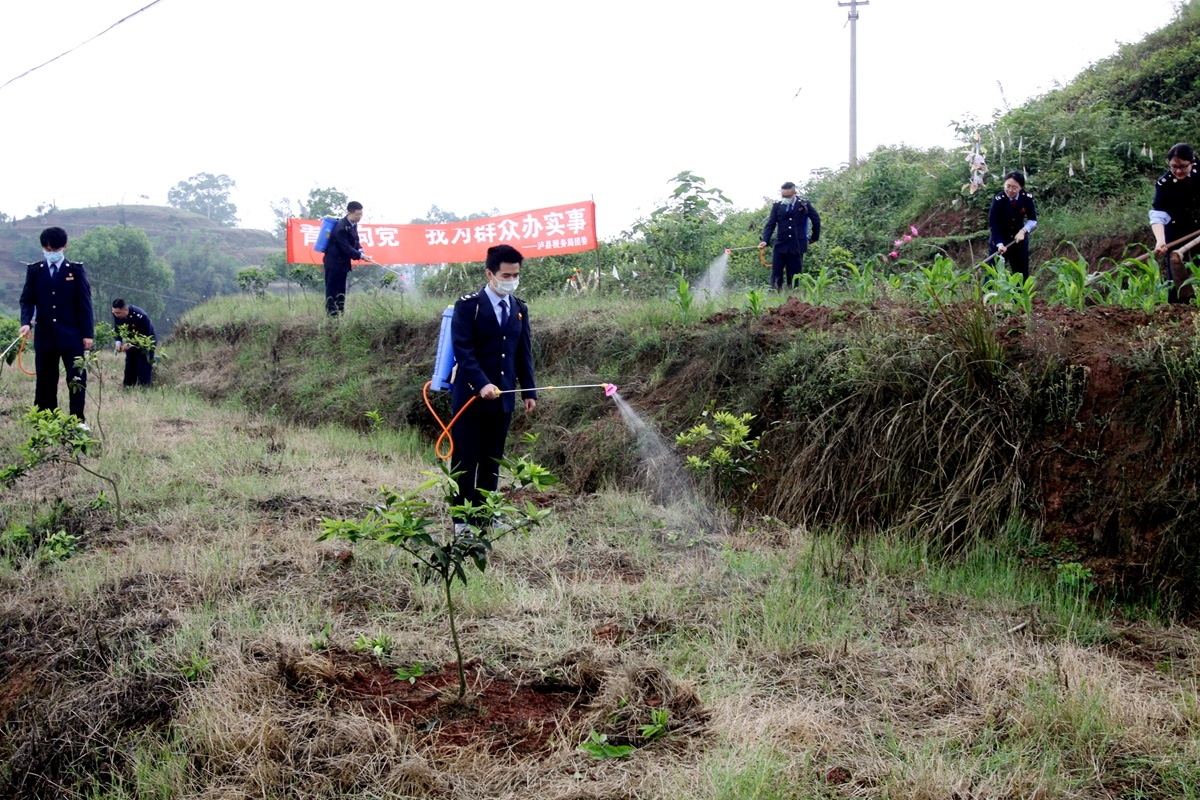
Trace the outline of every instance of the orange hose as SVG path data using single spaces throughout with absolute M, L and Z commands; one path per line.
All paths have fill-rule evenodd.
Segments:
M 448 424 L 444 423 L 434 409 L 428 396 L 428 390 L 433 381 L 428 381 L 423 388 L 423 396 L 428 409 L 442 431 L 435 443 L 435 453 L 439 459 L 447 460 L 452 457 L 454 446 L 451 431 L 452 426 L 474 401 L 476 397 L 471 397 Z M 450 442 L 448 450 L 443 454 L 442 448 L 443 440 Z
M 765 252 L 766 248 L 764 247 L 758 249 L 759 254 L 760 258 L 760 262 L 762 263 L 763 267 L 769 268 L 772 266 L 765 260 Z
M 21 355 L 28 340 L 28 335 L 26 335 L 22 340 L 17 352 L 17 363 L 21 372 L 29 376 L 35 376 L 37 372 L 26 370 L 24 367 L 22 362 Z

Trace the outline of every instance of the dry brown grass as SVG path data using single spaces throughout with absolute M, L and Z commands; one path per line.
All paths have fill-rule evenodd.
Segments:
M 13 796 L 257 798 L 400 797 L 455 798 L 849 797 L 964 798 L 1178 796 L 1185 781 L 1199 776 L 1200 644 L 1192 628 L 1112 621 L 1097 644 L 1084 644 L 1018 598 L 939 589 L 937 564 L 888 557 L 888 549 L 850 549 L 804 530 L 775 527 L 699 540 L 680 535 L 674 514 L 632 491 L 612 490 L 566 502 L 549 529 L 499 544 L 492 567 L 457 593 L 465 651 L 474 661 L 474 692 L 495 680 L 576 687 L 580 700 L 535 754 L 519 752 L 487 738 L 452 745 L 395 719 L 346 689 L 348 656 L 357 637 L 386 633 L 395 640 L 386 668 L 421 662 L 435 669 L 453 659 L 439 596 L 400 565 L 384 568 L 382 549 L 315 544 L 321 517 L 361 515 L 381 483 L 413 485 L 430 465 L 406 458 L 386 441 L 331 429 L 298 428 L 207 404 L 182 393 L 110 397 L 103 467 L 122 473 L 131 522 L 118 532 L 107 512 L 82 508 L 98 488 L 88 477 L 71 472 L 30 477 L 0 501 L 5 524 L 33 519 L 58 495 L 74 510 L 58 519 L 82 534 L 80 552 L 56 565 L 12 560 L 0 569 L 0 782 Z M 28 397 L 5 375 L 0 387 L 0 450 L 9 453 L 21 437 L 14 412 Z M 592 729 L 639 748 L 628 760 L 594 761 L 576 748 Z M 668 710 L 670 736 L 648 744 L 638 732 L 654 708 Z M 313 648 L 328 623 L 330 649 Z

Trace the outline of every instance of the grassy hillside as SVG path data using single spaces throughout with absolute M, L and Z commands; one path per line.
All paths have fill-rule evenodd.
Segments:
M 1155 180 L 1165 169 L 1165 152 L 1178 141 L 1196 142 L 1200 101 L 1200 59 L 1196 59 L 1200 32 L 1200 2 L 1183 2 L 1173 23 L 1088 68 L 1068 84 L 984 122 L 956 122 L 963 144 L 961 150 L 926 150 L 888 146 L 873 152 L 859 169 L 817 175 L 806 189 L 826 219 L 826 249 L 815 257 L 835 264 L 830 252 L 835 245 L 848 251 L 848 258 L 859 263 L 894 250 L 892 241 L 915 224 L 926 237 L 901 255 L 923 262 L 937 252 L 948 252 L 962 263 L 975 263 L 987 254 L 986 214 L 991 197 L 1001 189 L 1005 172 L 1022 169 L 1039 206 L 1040 226 L 1033 239 L 1035 264 L 1058 255 L 1075 255 L 1075 244 L 1091 264 L 1122 257 L 1128 247 L 1154 242 L 1146 219 Z M 983 188 L 973 195 L 962 191 L 970 179 L 965 156 L 977 135 L 990 170 Z
M 303 426 L 170 388 L 108 396 L 91 421 L 107 438 L 91 469 L 120 476 L 126 522 L 121 528 L 97 494 L 106 485 L 75 469 L 49 467 L 0 496 L 0 791 L 5 797 L 110 800 L 181 797 L 446 798 L 608 797 L 796 800 L 810 797 L 1193 798 L 1200 783 L 1199 643 L 1193 629 L 1116 616 L 1091 602 L 1093 581 L 1066 550 L 1056 571 L 1029 566 L 1029 532 L 1018 527 L 945 558 L 926 541 L 896 534 L 852 541 L 829 531 L 756 518 L 740 529 L 701 534 L 687 504 L 651 502 L 636 481 L 618 481 L 596 494 L 552 493 L 539 500 L 554 511 L 551 523 L 530 537 L 503 540 L 487 573 L 454 590 L 471 686 L 466 705 L 448 703 L 452 658 L 442 598 L 381 547 L 316 544 L 320 519 L 358 517 L 376 500 L 378 484 L 415 485 L 433 464 L 427 443 L 402 430 L 355 432 L 334 424 Z M 10 460 L 27 433 L 20 421 L 31 383 L 8 369 L 0 379 L 0 463 Z M 628 757 L 594 760 L 578 748 L 593 733 L 634 749 Z M 545 409 L 555 419 L 571 398 L 547 393 Z

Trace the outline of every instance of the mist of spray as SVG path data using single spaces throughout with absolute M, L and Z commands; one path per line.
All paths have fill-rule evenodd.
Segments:
M 640 463 L 638 474 L 639 481 L 655 502 L 679 514 L 682 523 L 696 532 L 714 533 L 718 527 L 715 513 L 699 495 L 690 476 L 683 468 L 677 455 L 651 424 L 642 418 L 618 392 L 612 396 L 629 431 L 635 436 Z
M 729 252 L 724 252 L 712 261 L 695 287 L 697 291 L 703 291 L 715 296 L 721 294 L 725 288 L 726 275 L 729 263 Z

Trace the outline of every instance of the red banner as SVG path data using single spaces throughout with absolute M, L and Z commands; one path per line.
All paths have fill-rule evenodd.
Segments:
M 484 262 L 488 247 L 503 243 L 515 246 L 526 258 L 582 252 L 595 249 L 598 245 L 595 232 L 595 203 L 584 202 L 453 223 L 384 225 L 359 223 L 358 232 L 364 252 L 380 264 L 430 264 L 456 262 Z M 287 258 L 290 263 L 322 264 L 322 254 L 313 250 L 320 228 L 321 221 L 289 218 L 287 226 Z

